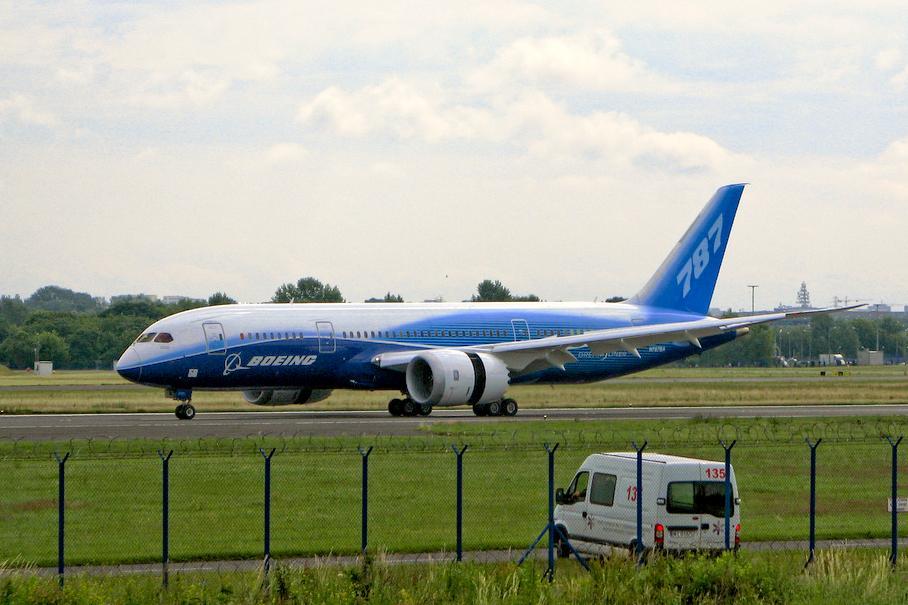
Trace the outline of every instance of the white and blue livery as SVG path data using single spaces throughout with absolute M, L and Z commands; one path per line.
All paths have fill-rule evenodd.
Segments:
M 744 184 L 720 187 L 644 288 L 626 303 L 241 304 L 210 307 L 181 312 L 152 324 L 123 354 L 115 368 L 130 381 L 164 388 L 177 401 L 176 416 L 187 419 L 196 415 L 190 401 L 193 390 L 241 390 L 249 403 L 259 405 L 301 404 L 326 399 L 333 389 L 385 390 L 403 393 L 388 404 L 391 415 L 430 415 L 433 406 L 471 405 L 477 415 L 515 415 L 518 403 L 504 396 L 511 385 L 595 382 L 672 362 L 728 342 L 747 333 L 750 325 L 777 320 L 801 313 L 777 313 L 726 319 L 711 318 L 707 314 Z

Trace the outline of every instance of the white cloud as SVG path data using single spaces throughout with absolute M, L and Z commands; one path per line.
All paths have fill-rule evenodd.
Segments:
M 471 81 L 481 89 L 507 88 L 519 83 L 549 87 L 568 87 L 573 90 L 594 90 L 632 92 L 646 91 L 653 92 L 679 91 L 680 85 L 654 73 L 641 61 L 631 57 L 623 51 L 620 40 L 608 31 L 599 30 L 570 35 L 518 39 L 499 51 L 492 63 L 479 69 L 471 76 Z
M 268 148 L 266 152 L 266 158 L 268 163 L 274 165 L 294 163 L 304 160 L 308 154 L 305 148 L 299 144 L 291 143 L 278 143 Z
M 889 71 L 897 67 L 901 63 L 902 54 L 899 48 L 888 48 L 878 52 L 874 58 L 874 64 L 877 69 L 881 71 Z
M 426 93 L 420 88 L 394 78 L 377 85 L 350 92 L 332 86 L 300 106 L 297 119 L 304 126 L 323 126 L 340 135 L 350 137 L 391 137 L 403 140 L 418 140 L 429 143 L 457 140 L 516 144 L 530 154 L 554 159 L 590 158 L 620 165 L 636 164 L 675 171 L 720 169 L 733 155 L 708 137 L 689 132 L 663 132 L 643 124 L 629 115 L 618 112 L 596 111 L 585 114 L 574 114 L 542 93 L 528 93 L 483 104 L 479 101 L 456 102 L 436 86 Z
M 58 125 L 59 121 L 55 115 L 50 112 L 37 108 L 32 100 L 26 96 L 21 94 L 17 94 L 4 99 L 0 98 L 0 122 L 6 116 L 12 116 L 20 122 L 26 124 L 31 124 L 46 127 L 52 127 Z

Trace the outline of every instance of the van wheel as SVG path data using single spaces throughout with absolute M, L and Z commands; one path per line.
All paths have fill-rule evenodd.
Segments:
M 568 558 L 571 554 L 569 546 L 566 544 L 562 538 L 562 534 L 567 538 L 567 532 L 565 528 L 559 525 L 560 534 L 556 534 L 555 541 L 555 545 L 557 556 L 560 558 Z

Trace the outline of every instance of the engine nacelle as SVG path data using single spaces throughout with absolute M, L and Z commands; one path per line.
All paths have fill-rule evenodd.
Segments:
M 316 390 L 305 388 L 299 389 L 272 389 L 250 390 L 243 391 L 243 395 L 247 403 L 255 405 L 279 405 L 302 404 L 318 402 L 328 398 L 332 391 L 330 390 Z
M 501 360 L 487 353 L 477 353 L 443 349 L 423 352 L 414 357 L 409 363 L 406 370 L 406 383 L 409 396 L 417 403 L 444 406 L 449 405 L 482 404 L 500 400 L 509 385 L 509 374 L 506 366 Z

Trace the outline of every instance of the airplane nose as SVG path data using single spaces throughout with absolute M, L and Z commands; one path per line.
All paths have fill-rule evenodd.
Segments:
M 131 345 L 122 355 L 116 363 L 116 371 L 125 379 L 135 382 L 140 382 L 142 366 L 140 357 L 135 349 L 135 346 Z

